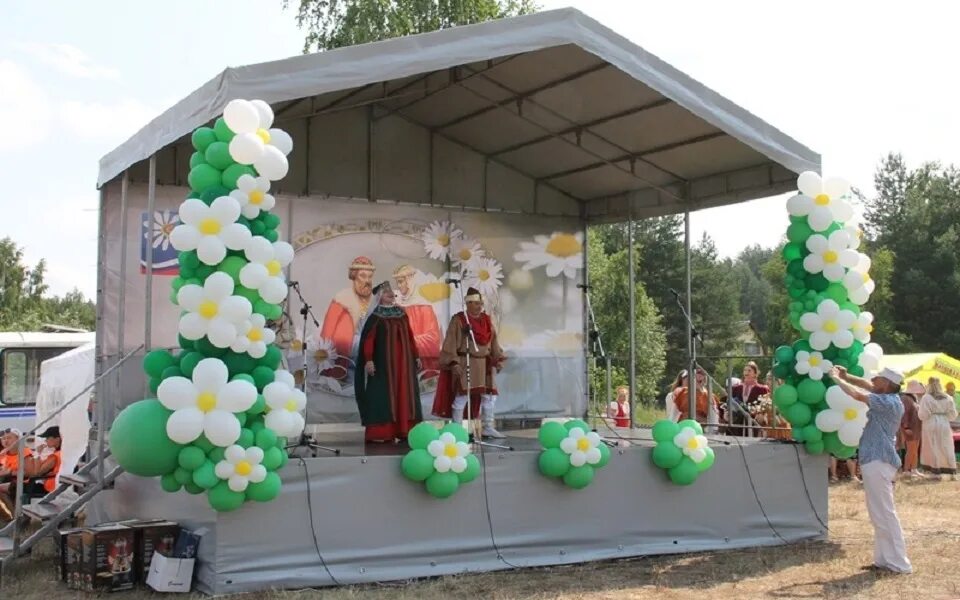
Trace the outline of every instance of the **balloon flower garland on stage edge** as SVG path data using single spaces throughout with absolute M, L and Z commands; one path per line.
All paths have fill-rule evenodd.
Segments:
M 666 471 L 671 481 L 678 485 L 689 485 L 695 482 L 701 473 L 710 469 L 714 465 L 715 457 L 713 449 L 708 446 L 708 440 L 703 434 L 702 426 L 694 420 L 684 420 L 677 423 L 667 419 L 661 419 L 654 424 L 652 434 L 656 444 L 651 455 L 654 464 Z
M 479 460 L 471 451 L 466 429 L 460 423 L 450 423 L 438 430 L 431 422 L 420 422 L 408 433 L 408 442 L 411 449 L 401 460 L 401 471 L 406 478 L 415 482 L 424 482 L 426 491 L 435 498 L 447 498 L 453 495 L 462 484 L 471 482 L 479 475 L 481 467 Z
M 170 300 L 182 310 L 178 326 L 180 351 L 152 350 L 142 360 L 153 397 L 133 403 L 118 415 L 111 429 L 110 450 L 120 466 L 133 475 L 160 478 L 164 491 L 207 495 L 210 506 L 217 511 L 233 511 L 247 501 L 269 502 L 278 495 L 282 484 L 277 471 L 287 462 L 286 439 L 299 436 L 304 428 L 305 397 L 289 372 L 279 369 L 282 355 L 266 322 L 280 317 L 287 290 L 283 269 L 291 263 L 294 252 L 289 243 L 277 241 L 280 219 L 269 211 L 276 205 L 269 184 L 286 176 L 292 141 L 287 132 L 271 128 L 274 113 L 265 101 L 232 100 L 212 127 L 200 127 L 193 132 L 189 176 L 190 195 L 179 207 L 180 224 L 170 234 L 171 243 L 179 252 L 180 275 L 173 280 Z
M 602 468 L 609 462 L 611 455 L 610 451 L 597 433 L 592 431 L 587 423 L 579 419 L 574 419 L 562 424 L 554 421 L 545 422 L 538 431 L 538 438 L 542 448 L 538 461 L 538 466 L 541 473 L 548 477 L 561 479 L 569 488 L 579 489 L 587 487 L 593 480 L 596 470 Z
M 791 424 L 793 439 L 803 443 L 810 454 L 829 453 L 841 459 L 853 457 L 866 421 L 867 406 L 850 398 L 826 376 L 832 366 L 841 366 L 858 376 L 870 376 L 878 369 L 883 352 L 878 344 L 870 342 L 874 315 L 861 309 L 876 286 L 869 276 L 870 258 L 858 251 L 861 233 L 854 224 L 848 183 L 838 178 L 823 179 L 815 172 L 803 172 L 797 179 L 799 193 L 788 200 L 787 205 L 791 223 L 787 231 L 788 242 L 782 252 L 786 267 L 785 283 L 790 298 L 789 320 L 802 337 L 791 345 L 778 347 L 775 352 L 774 375 L 785 382 L 774 390 L 773 403 Z

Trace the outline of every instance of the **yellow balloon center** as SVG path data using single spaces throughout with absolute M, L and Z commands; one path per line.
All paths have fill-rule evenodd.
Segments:
M 818 194 L 814 199 L 815 204 L 822 206 L 828 205 L 830 202 L 830 197 L 825 194 Z
M 446 444 L 444 450 L 444 455 L 452 459 L 458 456 L 457 448 L 455 444 Z
M 284 407 L 287 411 L 292 412 L 297 412 L 297 404 L 295 400 L 294 399 L 290 399 L 285 403 Z
M 698 441 L 695 437 L 691 437 L 687 443 L 687 448 L 691 450 L 693 450 L 697 449 L 698 445 Z
M 551 238 L 546 247 L 546 252 L 556 257 L 565 258 L 579 254 L 582 250 L 582 245 L 573 234 L 557 234 Z
M 203 220 L 199 223 L 198 230 L 204 235 L 217 235 L 221 229 L 221 224 L 216 219 L 208 218 Z
M 857 415 L 857 411 L 853 408 L 849 408 L 844 411 L 843 415 L 845 420 L 852 420 L 856 419 Z
M 862 276 L 862 280 L 864 284 L 868 283 L 870 280 L 870 276 L 866 273 L 865 272 Z
M 822 329 L 828 333 L 835 333 L 839 328 L 838 324 L 834 320 L 830 320 L 825 322 Z
M 279 275 L 282 269 L 281 263 L 277 260 L 274 259 L 266 263 L 266 267 L 270 276 L 275 276 Z
M 589 450 L 590 446 L 589 441 L 585 438 L 580 438 L 577 442 L 577 449 L 584 452 Z
M 262 140 L 264 144 L 270 143 L 271 137 L 267 129 L 260 128 L 256 131 L 256 135 Z
M 874 329 L 873 325 L 872 324 L 865 326 L 865 331 L 868 333 L 872 333 Z
M 808 362 L 811 367 L 815 367 L 821 364 L 821 358 L 817 357 L 818 356 L 811 355 Z
M 247 338 L 252 342 L 257 342 L 262 341 L 263 337 L 263 333 L 262 329 L 254 327 L 250 329 L 250 330 L 247 334 Z
M 248 476 L 252 471 L 252 466 L 247 460 L 242 460 L 236 464 L 235 469 L 235 474 L 242 476 Z
M 436 241 L 441 247 L 445 247 L 449 246 L 450 242 L 450 236 L 447 234 L 441 234 L 437 236 Z
M 206 319 L 211 319 L 218 314 L 218 307 L 217 303 L 210 300 L 205 300 L 200 304 L 197 312 Z
M 828 250 L 823 253 L 823 260 L 827 263 L 835 263 L 838 259 L 838 253 L 832 250 Z
M 217 401 L 216 400 L 216 396 L 210 392 L 203 392 L 198 395 L 196 404 L 198 409 L 205 413 L 209 412 L 216 408 Z
M 262 202 L 265 196 L 264 192 L 260 190 L 254 190 L 249 193 L 248 197 L 251 204 L 256 205 L 260 205 Z

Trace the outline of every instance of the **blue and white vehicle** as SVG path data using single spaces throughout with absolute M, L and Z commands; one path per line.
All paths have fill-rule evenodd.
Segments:
M 25 431 L 31 429 L 36 421 L 36 410 L 37 392 L 39 388 L 41 362 L 83 345 L 94 342 L 95 336 L 94 332 L 76 333 L 13 332 L 0 332 L 0 374 L 2 378 L 0 385 L 0 430 L 13 427 Z

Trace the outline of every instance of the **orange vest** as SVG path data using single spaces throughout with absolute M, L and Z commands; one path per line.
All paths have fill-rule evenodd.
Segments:
M 43 487 L 48 493 L 53 491 L 56 486 L 56 478 L 61 466 L 61 450 L 56 450 L 53 454 L 55 461 L 53 466 L 49 472 L 44 475 L 46 478 L 44 481 Z
M 4 454 L 0 459 L 0 466 L 14 473 L 18 470 L 18 456 L 16 452 L 10 454 Z M 24 457 L 31 457 L 31 452 L 29 448 L 24 448 Z

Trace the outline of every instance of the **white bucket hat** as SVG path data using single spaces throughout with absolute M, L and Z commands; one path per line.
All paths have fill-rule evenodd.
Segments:
M 904 378 L 902 374 L 894 369 L 889 368 L 885 368 L 876 375 L 879 377 L 886 379 L 894 384 L 898 386 L 902 384 Z

